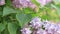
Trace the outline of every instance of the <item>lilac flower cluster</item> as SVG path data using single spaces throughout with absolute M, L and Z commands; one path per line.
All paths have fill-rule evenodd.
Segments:
M 31 7 L 33 9 L 37 6 L 30 1 L 32 0 L 12 0 L 12 3 L 14 7 L 18 8 L 22 8 Z
M 0 6 L 5 4 L 5 0 L 0 0 Z
M 36 9 L 36 5 L 31 2 L 31 0 L 12 0 L 13 7 L 14 6 L 18 8 L 24 7 L 22 8 L 30 7 L 34 9 L 35 7 Z M 51 0 L 35 0 L 39 3 L 40 3 L 41 6 L 43 6 L 53 1 Z
M 60 34 L 60 23 L 55 23 L 57 24 L 53 23 L 50 23 L 52 22 L 45 20 L 47 21 L 41 21 L 41 19 L 37 17 L 33 19 L 32 18 L 32 22 L 31 20 L 30 23 L 29 27 L 25 28 L 25 27 L 21 30 L 22 34 Z M 28 28 L 29 28 L 29 29 L 28 30 Z

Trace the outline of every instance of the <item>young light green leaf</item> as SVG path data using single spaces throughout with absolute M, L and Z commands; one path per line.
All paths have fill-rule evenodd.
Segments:
M 60 6 L 54 5 L 52 4 L 51 6 L 57 10 L 57 12 L 59 15 L 60 17 Z
M 59 4 L 60 2 L 60 0 L 53 0 L 55 4 Z

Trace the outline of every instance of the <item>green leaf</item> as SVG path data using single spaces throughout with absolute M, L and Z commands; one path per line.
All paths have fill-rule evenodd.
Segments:
M 1 32 L 5 29 L 5 25 L 1 23 L 0 24 L 0 32 Z
M 4 14 L 2 13 L 4 12 L 0 11 L 0 15 Z
M 32 16 L 29 14 L 18 14 L 17 13 L 16 18 L 19 22 L 19 24 L 22 28 L 26 22 L 27 23 L 31 20 Z
M 16 11 L 12 8 L 8 7 L 4 7 L 3 12 L 3 16 L 4 16 L 8 15 L 12 13 L 16 13 Z
M 17 28 L 16 24 L 12 23 L 8 23 L 8 30 L 10 34 L 16 34 Z
M 60 3 L 60 0 L 53 0 L 55 4 L 56 4 Z
M 60 6 L 56 5 L 54 5 L 52 4 L 51 6 L 56 9 L 59 16 L 60 16 Z
M 2 12 L 3 8 L 4 7 L 0 7 L 0 15 L 4 14 L 3 13 L 3 10 Z
M 48 20 L 52 19 L 47 15 L 43 15 L 41 18 L 45 20 L 47 19 Z

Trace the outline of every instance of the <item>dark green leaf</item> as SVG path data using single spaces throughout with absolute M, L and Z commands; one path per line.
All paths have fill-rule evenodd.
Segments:
M 1 23 L 0 24 L 0 32 L 1 32 L 5 29 L 5 25 Z
M 11 6 L 12 5 L 11 0 L 6 0 L 6 4 L 7 6 Z
M 16 13 L 17 12 L 13 9 L 9 7 L 4 7 L 3 12 L 3 16 L 4 16 L 8 15 L 12 13 Z
M 8 23 L 8 30 L 10 34 L 16 34 L 17 28 L 16 24 L 12 23 Z
M 16 18 L 19 22 L 19 24 L 22 28 L 26 22 L 27 24 L 31 19 L 32 16 L 29 14 L 25 15 L 27 14 L 18 14 L 17 13 Z

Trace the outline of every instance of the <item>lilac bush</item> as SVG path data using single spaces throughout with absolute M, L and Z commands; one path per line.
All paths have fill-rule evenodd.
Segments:
M 0 34 L 60 34 L 60 0 L 0 0 Z

